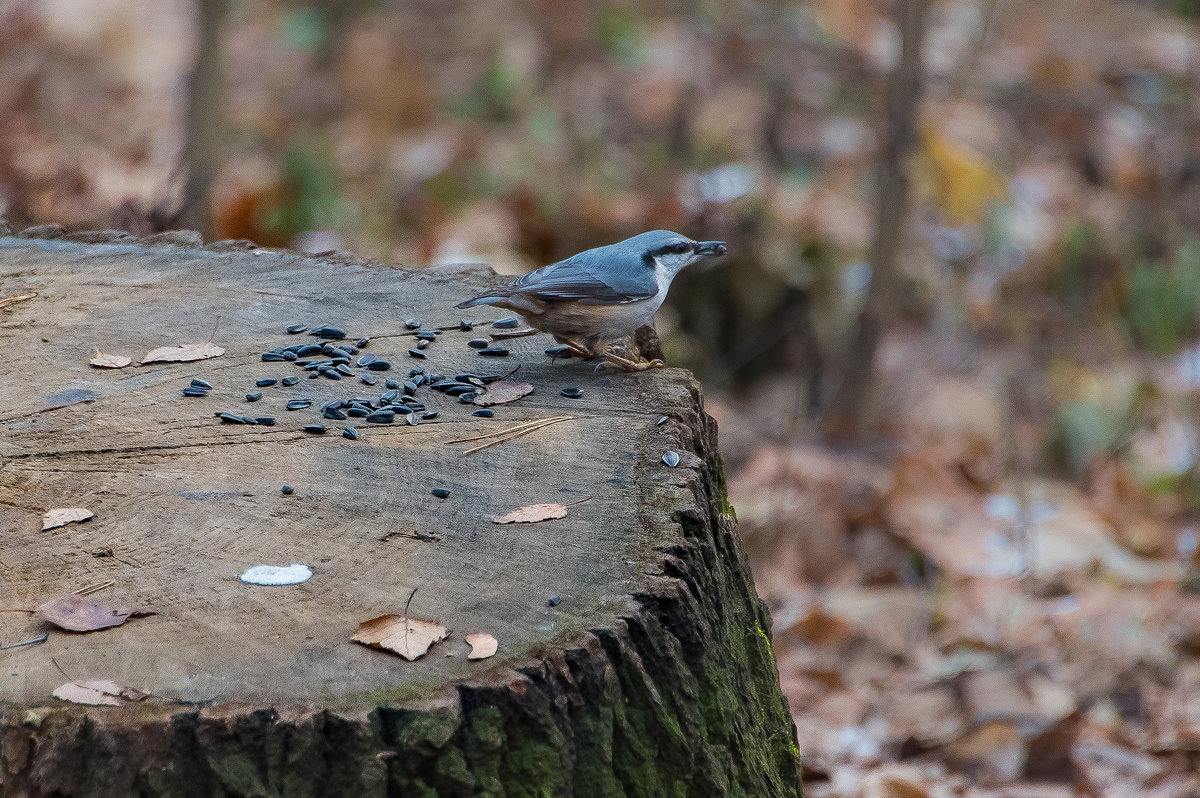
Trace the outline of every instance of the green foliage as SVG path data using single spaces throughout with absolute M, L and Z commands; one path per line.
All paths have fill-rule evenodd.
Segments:
M 311 50 L 319 50 L 327 48 L 331 42 L 331 32 L 327 16 L 322 9 L 314 7 L 299 7 L 281 16 L 280 23 L 280 37 L 288 46 Z
M 644 51 L 643 42 L 644 37 L 642 23 L 635 5 L 611 3 L 603 6 L 597 10 L 594 23 L 593 36 L 600 48 L 620 61 L 630 66 L 636 65 L 642 60 Z
M 518 115 L 522 90 L 522 78 L 516 71 L 497 61 L 479 75 L 470 89 L 451 99 L 448 104 L 448 110 L 455 115 L 486 122 L 508 122 L 514 120 Z
M 1105 245 L 1100 231 L 1091 222 L 1080 222 L 1071 226 L 1058 242 L 1058 267 L 1053 276 L 1053 288 L 1060 302 L 1080 316 L 1091 306 L 1099 282 L 1098 265 L 1106 256 Z
M 1200 242 L 1193 241 L 1181 247 L 1172 261 L 1138 262 L 1127 276 L 1122 316 L 1129 334 L 1137 343 L 1160 355 L 1176 351 L 1186 338 L 1197 333 L 1200 320 Z
M 341 197 L 341 181 L 328 144 L 312 137 L 303 136 L 296 139 L 284 154 L 281 165 L 285 190 L 284 201 L 263 220 L 264 229 L 280 233 L 289 238 L 302 231 L 333 227 L 345 222 L 353 208 Z

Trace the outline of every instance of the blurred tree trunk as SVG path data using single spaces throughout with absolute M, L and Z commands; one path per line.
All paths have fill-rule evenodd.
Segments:
M 845 441 L 855 440 L 860 433 L 862 416 L 872 385 L 873 367 L 879 340 L 894 317 L 901 287 L 897 266 L 897 258 L 907 220 L 909 185 L 908 162 L 917 140 L 916 127 L 922 88 L 922 41 L 926 0 L 897 0 L 896 16 L 901 38 L 899 62 L 890 79 L 886 100 L 886 128 L 879 171 L 876 226 L 870 254 L 871 280 L 854 339 L 843 357 L 843 379 L 822 422 L 822 431 L 827 437 Z
M 211 187 L 220 161 L 222 137 L 222 93 L 223 82 L 221 30 L 229 9 L 229 0 L 197 0 L 199 23 L 197 60 L 189 81 L 183 160 L 186 177 L 180 220 L 184 227 L 198 230 L 207 237 L 211 236 Z

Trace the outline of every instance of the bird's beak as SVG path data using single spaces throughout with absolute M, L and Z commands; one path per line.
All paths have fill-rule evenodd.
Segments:
M 718 241 L 708 241 L 704 242 L 698 242 L 696 253 L 702 256 L 718 256 L 723 255 L 726 251 L 726 246 L 724 242 Z

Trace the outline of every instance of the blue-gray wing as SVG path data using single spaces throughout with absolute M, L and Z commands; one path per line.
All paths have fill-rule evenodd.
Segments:
M 658 291 L 655 270 L 639 258 L 614 258 L 610 255 L 606 257 L 600 250 L 588 250 L 561 261 L 534 271 L 503 287 L 506 292 L 526 295 L 545 301 L 575 300 L 583 304 L 622 304 L 652 298 Z

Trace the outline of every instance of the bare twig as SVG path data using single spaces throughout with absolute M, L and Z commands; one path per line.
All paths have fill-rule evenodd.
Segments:
M 50 661 L 59 672 L 69 681 L 73 682 L 76 680 L 68 674 L 57 662 L 53 657 L 50 657 Z
M 213 330 L 206 342 L 207 343 L 211 343 L 215 337 L 219 328 L 221 317 L 220 315 L 217 315 Z
M 45 642 L 48 638 L 48 634 L 43 634 L 39 636 L 28 640 L 9 644 L 0 645 L 0 650 L 10 649 Z
M 0 307 L 4 307 L 10 304 L 14 304 L 18 302 L 29 300 L 38 296 L 36 292 L 32 293 L 8 297 L 0 300 Z
M 93 593 L 99 593 L 103 590 L 112 587 L 116 584 L 116 580 L 109 580 L 106 582 L 98 582 L 95 584 L 91 584 L 87 587 L 71 591 L 75 595 L 90 595 Z
M 412 600 L 418 588 L 414 587 L 410 593 L 406 602 L 403 614 L 404 634 L 404 648 L 406 653 L 409 653 L 408 642 L 409 616 L 409 608 Z
M 465 450 L 462 454 L 469 454 L 503 443 L 516 439 L 537 430 L 563 421 L 571 420 L 575 417 L 565 416 L 556 418 L 547 419 L 543 421 L 532 425 L 528 425 L 524 428 L 498 438 L 488 443 Z
M 491 332 L 490 337 L 494 340 L 502 340 L 529 336 L 539 334 L 538 330 L 530 328 L 516 330 Z
M 887 92 L 886 129 L 877 191 L 876 224 L 870 252 L 871 279 L 864 304 L 859 316 L 856 335 L 842 359 L 849 367 L 822 422 L 823 433 L 835 439 L 852 440 L 860 433 L 861 419 L 871 388 L 875 357 L 879 342 L 895 316 L 902 284 L 897 266 L 897 258 L 908 216 L 909 177 L 908 160 L 916 145 L 916 123 L 920 104 L 922 85 L 921 49 L 927 0 L 901 0 L 897 7 L 897 20 L 901 35 L 900 58 Z

